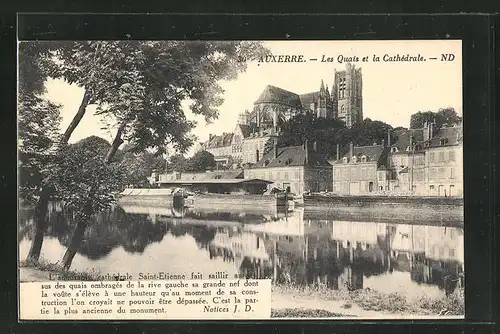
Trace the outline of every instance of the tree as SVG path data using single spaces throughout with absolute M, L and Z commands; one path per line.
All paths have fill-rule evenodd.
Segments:
M 203 150 L 198 152 L 191 157 L 188 161 L 186 171 L 193 172 L 203 172 L 209 169 L 213 169 L 216 165 L 215 158 L 214 160 L 214 155 L 207 151 Z
M 458 116 L 454 108 L 450 107 L 439 109 L 436 113 L 431 111 L 423 112 L 418 112 L 412 115 L 410 119 L 410 128 L 413 129 L 424 128 L 425 122 L 436 122 L 436 128 L 440 128 L 444 126 L 452 126 L 460 124 L 462 122 L 462 118 Z
M 176 154 L 172 156 L 171 156 L 169 160 L 169 162 L 167 166 L 167 170 L 168 172 L 177 171 L 185 171 L 187 167 L 188 161 L 182 154 Z
M 107 162 L 112 162 L 119 147 L 125 140 L 129 141 L 135 151 L 140 151 L 149 148 L 155 149 L 161 154 L 169 144 L 182 153 L 192 145 L 194 138 L 188 132 L 194 127 L 194 123 L 187 120 L 181 107 L 181 101 L 192 100 L 191 110 L 196 114 L 204 115 L 207 121 L 217 117 L 217 108 L 222 102 L 219 80 L 234 79 L 239 72 L 246 69 L 246 62 L 237 61 L 243 59 L 253 60 L 266 51 L 259 42 L 152 41 L 115 41 L 111 42 L 91 41 L 88 42 L 53 42 L 51 58 L 57 58 L 57 66 L 48 66 L 48 72 L 51 77 L 64 79 L 68 83 L 78 85 L 84 89 L 82 100 L 73 120 L 61 137 L 59 145 L 62 149 L 83 117 L 89 104 L 98 104 L 97 114 L 114 118 L 117 128 L 117 134 L 106 157 Z M 50 182 L 46 182 L 40 193 L 37 205 L 40 208 L 35 215 L 36 234 L 28 257 L 37 261 L 39 256 L 46 224 L 45 219 L 47 204 L 52 194 Z
M 384 140 L 387 144 L 388 132 L 392 132 L 392 126 L 386 123 L 379 121 L 373 121 L 367 117 L 363 122 L 357 123 L 349 129 L 350 135 L 350 139 L 355 145 L 360 146 L 366 146 L 371 145 L 375 143 L 380 145 Z
M 454 108 L 450 107 L 446 107 L 448 108 L 443 108 L 439 109 L 436 115 L 437 117 L 437 121 L 441 123 L 439 127 L 443 125 L 451 127 L 451 126 L 458 125 L 462 122 L 462 118 L 458 116 Z
M 59 137 L 60 111 L 60 106 L 54 104 L 35 95 L 30 96 L 26 96 L 19 105 L 18 111 L 19 155 L 19 163 L 20 181 L 19 185 L 20 197 L 27 203 L 35 204 L 44 180 L 50 175 L 51 166 L 53 162 L 55 147 Z
M 77 251 L 89 220 L 96 213 L 107 209 L 116 201 L 116 197 L 123 187 L 123 173 L 118 163 L 106 163 L 104 159 L 110 147 L 109 143 L 102 138 L 91 136 L 76 143 L 65 147 L 57 157 L 52 181 L 57 195 L 63 202 L 65 207 L 73 211 L 77 228 L 73 232 L 69 246 L 62 260 L 63 268 L 69 268 L 72 260 Z
M 148 179 L 154 170 L 162 173 L 165 169 L 165 161 L 162 157 L 149 152 L 134 153 L 126 148 L 122 150 L 122 158 L 117 158 L 124 171 L 124 184 L 142 187 L 150 185 Z
M 203 115 L 207 122 L 219 116 L 217 109 L 223 102 L 221 95 L 223 91 L 219 84 L 219 80 L 230 80 L 235 78 L 239 72 L 246 69 L 246 62 L 241 62 L 241 58 L 249 60 L 256 59 L 264 50 L 259 42 L 210 42 L 200 41 L 192 42 L 180 41 L 126 42 L 127 51 L 109 55 L 113 59 L 132 71 L 131 75 L 126 77 L 125 83 L 121 82 L 118 74 L 118 83 L 111 87 L 116 90 L 106 91 L 101 85 L 97 86 L 98 98 L 107 103 L 99 105 L 97 113 L 103 115 L 112 115 L 116 120 L 117 132 L 104 160 L 105 164 L 111 164 L 119 147 L 125 140 L 129 142 L 133 150 L 142 151 L 149 148 L 157 154 L 165 153 L 167 145 L 171 145 L 179 152 L 185 152 L 194 142 L 194 137 L 188 134 L 195 124 L 187 120 L 181 106 L 183 100 L 191 100 L 190 110 L 195 114 Z M 80 220 L 75 229 L 75 234 L 86 227 L 86 223 Z M 82 207 L 91 207 L 91 198 Z M 88 92 L 93 96 L 93 88 Z M 200 162 L 207 162 L 205 158 Z
M 49 74 L 55 66 L 52 57 L 53 45 L 49 42 L 36 42 L 19 42 L 19 72 L 18 111 L 19 167 L 19 191 L 21 199 L 26 203 L 35 204 L 34 215 L 35 231 L 28 258 L 38 260 L 45 230 L 45 218 L 48 206 L 50 189 L 47 185 L 47 180 L 50 176 L 52 170 L 51 166 L 60 137 L 59 138 L 60 107 L 42 97 L 45 92 L 45 82 Z
M 423 128 L 425 123 L 427 122 L 431 122 L 435 120 L 436 114 L 431 111 L 422 112 L 420 111 L 415 114 L 411 115 L 410 122 L 410 128 L 413 129 L 418 129 Z

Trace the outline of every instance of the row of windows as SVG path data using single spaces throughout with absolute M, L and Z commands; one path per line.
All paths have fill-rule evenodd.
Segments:
M 439 162 L 453 162 L 456 160 L 455 151 L 449 151 L 447 152 L 443 151 L 441 152 L 430 152 L 429 155 L 429 161 L 430 163 Z
M 346 179 L 344 180 L 351 179 L 355 179 L 362 178 L 360 179 L 369 178 L 374 178 L 375 176 L 375 171 L 374 167 L 351 167 L 347 168 L 336 168 L 334 174 L 334 178 L 341 180 Z
M 276 172 L 253 172 L 248 175 L 252 178 L 256 178 L 268 180 L 300 180 L 301 175 L 299 171 L 291 172 L 278 172 L 274 171 Z
M 361 158 L 356 157 L 358 156 L 353 156 L 351 160 L 351 163 L 364 162 L 370 161 L 368 160 L 370 159 L 366 156 L 362 156 Z M 343 158 L 343 163 L 345 163 L 349 162 L 349 159 L 346 157 Z
M 448 178 L 452 179 L 455 178 L 455 172 L 454 168 L 448 168 L 450 169 L 444 168 L 430 168 L 429 171 L 429 178 L 434 179 L 441 179 Z
M 429 190 L 432 195 L 445 196 L 455 196 L 455 187 L 454 185 L 450 185 L 447 189 L 444 185 L 438 185 L 437 187 L 434 185 L 430 185 L 429 188 Z
M 391 163 L 392 161 L 393 166 L 409 166 L 411 161 L 411 165 L 417 166 L 421 165 L 425 165 L 425 157 L 422 155 L 415 155 L 413 156 L 392 156 Z

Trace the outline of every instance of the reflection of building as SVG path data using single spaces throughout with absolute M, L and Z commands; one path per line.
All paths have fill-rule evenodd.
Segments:
M 251 225 L 244 227 L 249 231 L 257 233 L 261 233 L 275 235 L 303 236 L 304 236 L 305 232 L 304 215 L 304 210 L 300 208 L 276 221 L 272 221 L 261 224 Z
M 251 233 L 243 232 L 231 236 L 225 233 L 217 233 L 212 242 L 215 248 L 224 248 L 229 250 L 233 254 L 235 259 L 246 257 L 255 258 L 261 260 L 268 260 L 269 256 L 265 248 L 263 240 L 255 234 Z
M 383 145 L 379 145 L 356 147 L 351 142 L 349 150 L 349 153 L 344 156 L 333 164 L 333 192 L 343 195 L 361 195 L 378 191 L 384 189 L 385 184 L 381 178 L 377 177 L 379 173 L 386 174 L 385 168 L 387 157 L 385 149 Z
M 315 145 L 311 148 L 307 142 L 302 146 L 298 146 L 281 148 L 277 148 L 276 143 L 274 143 L 273 149 L 262 158 L 257 164 L 250 168 L 245 170 L 245 178 L 256 178 L 273 181 L 275 187 L 286 189 L 289 187 L 291 192 L 297 194 L 310 191 L 314 192 L 325 191 L 330 191 L 332 183 L 332 173 L 330 163 L 324 159 L 321 155 L 316 152 Z
M 209 140 L 202 144 L 202 148 L 213 154 L 218 162 L 227 163 L 232 159 L 242 164 L 258 162 L 262 158 L 266 141 L 278 133 L 280 125 L 300 113 L 309 112 L 319 118 L 337 118 L 345 122 L 348 127 L 363 120 L 362 103 L 362 76 L 360 68 L 347 64 L 346 69 L 333 74 L 333 86 L 331 92 L 322 80 L 318 91 L 302 94 L 297 94 L 272 85 L 266 86 L 255 102 L 252 111 L 245 111 L 239 115 L 238 123 L 233 133 L 224 133 L 218 136 L 210 135 Z
M 210 258 L 221 257 L 226 261 L 235 262 L 238 267 L 241 276 L 247 278 L 265 278 L 271 267 L 269 255 L 266 249 L 265 244 L 263 239 L 254 233 L 242 232 L 230 233 L 226 231 L 217 233 L 209 246 Z

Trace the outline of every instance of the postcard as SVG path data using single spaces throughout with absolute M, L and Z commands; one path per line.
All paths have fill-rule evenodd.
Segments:
M 88 320 L 327 319 L 423 319 L 464 318 L 464 257 L 462 44 L 460 40 L 226 41 L 20 41 L 18 60 L 18 164 L 19 320 Z

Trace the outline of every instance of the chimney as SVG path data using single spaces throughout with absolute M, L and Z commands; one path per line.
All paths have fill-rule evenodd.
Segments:
M 349 151 L 349 162 L 351 161 L 354 153 L 354 145 L 352 141 L 350 142 Z
M 277 152 L 277 139 L 275 136 L 273 139 L 273 155 L 274 159 L 276 159 L 278 155 Z
M 313 146 L 313 151 L 316 152 L 317 152 L 317 143 L 318 142 L 314 141 Z
M 387 138 L 388 136 L 388 140 L 387 144 L 388 142 L 388 147 L 392 146 L 391 145 L 390 136 L 390 131 L 392 130 L 388 129 Z
M 336 151 L 337 155 L 337 160 L 341 159 L 340 158 L 340 144 L 337 144 L 337 153 Z
M 381 142 L 382 147 L 385 147 L 385 141 L 386 140 L 382 139 L 382 144 Z
M 435 133 L 434 134 L 435 130 L 435 124 L 437 123 L 433 122 L 429 122 L 429 128 L 428 132 L 429 134 L 429 139 L 430 141 L 433 137 Z
M 410 135 L 409 141 L 410 140 L 409 142 L 410 150 L 413 148 L 413 135 Z
M 309 161 L 308 143 L 308 142 L 307 138 L 304 143 L 305 157 L 305 163 L 307 164 Z

